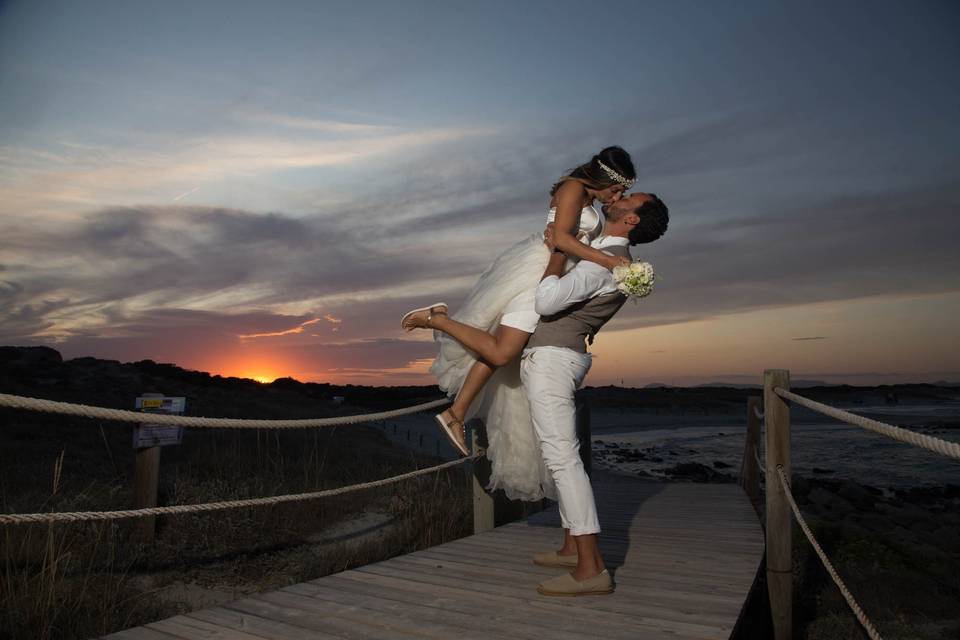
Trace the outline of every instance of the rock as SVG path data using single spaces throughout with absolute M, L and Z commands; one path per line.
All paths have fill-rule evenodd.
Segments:
M 831 474 L 835 472 L 833 470 L 816 467 L 813 467 L 812 472 L 816 474 Z
M 960 550 L 960 535 L 956 528 L 948 526 L 940 526 L 933 531 L 930 536 L 930 541 L 934 543 L 942 549 L 955 554 Z
M 834 515 L 838 515 L 855 511 L 852 504 L 845 499 L 822 487 L 817 486 L 812 488 L 807 497 L 811 504 Z
M 713 466 L 716 468 L 729 468 L 733 465 L 731 465 L 722 461 L 717 460 L 713 462 Z
M 807 494 L 810 492 L 811 486 L 810 482 L 805 477 L 799 476 L 795 476 L 791 482 L 791 489 L 794 496 L 798 498 L 806 498 Z
M 843 481 L 837 492 L 838 495 L 845 499 L 859 509 L 868 510 L 874 510 L 875 496 L 868 491 L 860 484 L 850 481 Z
M 654 471 L 670 476 L 675 479 L 683 479 L 695 482 L 731 482 L 735 480 L 732 476 L 715 471 L 711 468 L 699 463 L 691 462 L 686 463 L 681 463 L 669 468 L 654 469 Z
M 856 521 L 862 525 L 866 529 L 873 533 L 883 533 L 891 529 L 891 524 L 887 517 L 875 512 L 869 512 L 862 514 L 858 514 Z
M 899 508 L 891 509 L 889 513 L 889 519 L 894 523 L 902 527 L 909 529 L 913 529 L 915 524 L 931 522 L 932 516 L 930 512 L 917 506 L 908 504 L 904 504 Z

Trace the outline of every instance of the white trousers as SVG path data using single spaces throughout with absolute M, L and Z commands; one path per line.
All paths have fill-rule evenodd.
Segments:
M 600 533 L 600 528 L 592 488 L 579 454 L 580 444 L 576 434 L 574 393 L 583 381 L 591 365 L 592 359 L 590 355 L 559 347 L 537 347 L 524 350 L 521 362 L 521 379 L 529 401 L 534 428 L 541 445 L 542 457 L 556 484 L 562 525 L 574 536 Z

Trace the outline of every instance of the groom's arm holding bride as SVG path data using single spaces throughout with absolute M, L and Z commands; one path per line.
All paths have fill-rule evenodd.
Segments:
M 554 225 L 550 224 L 544 232 L 545 244 L 552 252 L 546 268 L 536 291 L 535 310 L 541 316 L 553 315 L 577 303 L 591 298 L 601 293 L 611 292 L 617 289 L 610 271 L 597 263 L 584 260 L 577 263 L 568 273 L 564 274 L 567 256 L 556 247 Z

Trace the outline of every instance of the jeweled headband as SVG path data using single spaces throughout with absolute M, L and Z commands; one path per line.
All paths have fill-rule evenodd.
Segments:
M 635 182 L 635 179 L 627 179 L 614 170 L 603 163 L 598 159 L 597 161 L 599 165 L 608 176 L 612 180 L 622 185 L 627 189 L 631 188 Z

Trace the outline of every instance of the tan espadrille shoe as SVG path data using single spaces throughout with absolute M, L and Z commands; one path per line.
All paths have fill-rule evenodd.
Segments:
M 544 581 L 538 587 L 537 591 L 541 594 L 551 596 L 576 596 L 609 594 L 614 592 L 614 585 L 608 572 L 605 568 L 600 574 L 582 581 L 578 581 L 569 573 Z
M 555 551 L 547 551 L 549 552 L 536 553 L 533 557 L 533 563 L 544 567 L 563 568 L 572 568 L 577 566 L 578 562 L 578 554 L 568 555 L 560 555 Z

